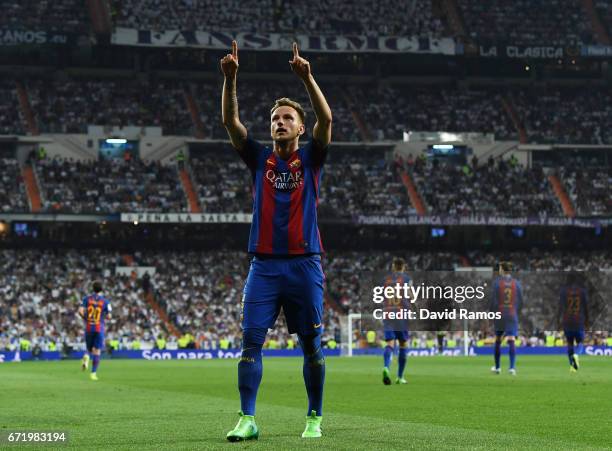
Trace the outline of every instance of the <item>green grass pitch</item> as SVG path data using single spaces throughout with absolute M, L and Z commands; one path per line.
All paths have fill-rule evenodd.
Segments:
M 604 357 L 582 357 L 580 373 L 570 374 L 565 356 L 531 357 L 518 355 L 518 376 L 490 374 L 491 358 L 423 357 L 409 358 L 407 370 L 408 385 L 383 386 L 381 379 L 382 359 L 378 357 L 328 358 L 322 439 L 306 441 L 300 437 L 305 421 L 306 401 L 301 372 L 301 358 L 264 358 L 264 376 L 258 399 L 257 422 L 261 431 L 260 441 L 232 444 L 225 441 L 225 434 L 237 423 L 238 404 L 236 360 L 176 361 L 101 360 L 98 382 L 92 382 L 80 370 L 78 361 L 5 363 L 0 366 L 0 430 L 64 430 L 69 432 L 69 443 L 58 449 L 304 449 L 519 449 L 547 449 L 612 448 L 612 359 Z M 48 450 L 56 447 L 47 445 L 39 448 Z

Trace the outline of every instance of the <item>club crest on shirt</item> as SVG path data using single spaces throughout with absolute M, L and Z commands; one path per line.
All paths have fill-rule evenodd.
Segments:
M 293 169 L 300 167 L 301 163 L 301 160 L 297 159 L 295 159 L 295 160 L 290 163 L 289 162 L 289 167 Z

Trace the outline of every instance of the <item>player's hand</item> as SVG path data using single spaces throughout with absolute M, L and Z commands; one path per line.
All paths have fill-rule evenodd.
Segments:
M 310 76 L 311 72 L 310 67 L 310 63 L 306 59 L 299 56 L 299 53 L 297 43 L 293 42 L 293 59 L 289 61 L 290 66 L 293 71 L 300 79 L 305 80 Z
M 238 52 L 237 43 L 234 39 L 232 42 L 232 53 L 228 54 L 222 58 L 220 62 L 222 71 L 225 77 L 231 78 L 235 77 L 239 66 L 238 59 Z

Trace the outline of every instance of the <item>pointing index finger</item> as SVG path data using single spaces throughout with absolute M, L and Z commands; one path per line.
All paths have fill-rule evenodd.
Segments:
M 293 45 L 293 54 L 295 58 L 299 57 L 298 46 L 296 42 L 294 42 Z
M 234 39 L 232 42 L 232 56 L 236 59 L 238 59 L 238 52 L 237 43 Z

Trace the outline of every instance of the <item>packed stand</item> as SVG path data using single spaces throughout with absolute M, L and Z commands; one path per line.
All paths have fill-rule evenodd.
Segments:
M 222 338 L 226 338 L 236 347 L 240 347 L 240 305 L 245 276 L 248 272 L 248 258 L 244 253 L 228 252 L 221 254 L 217 252 L 203 253 L 199 252 L 153 253 L 144 252 L 135 257 L 146 265 L 156 267 L 156 273 L 150 280 L 158 302 L 166 311 L 170 320 L 183 332 L 189 332 L 194 335 L 196 342 L 216 342 Z
M 497 139 L 517 139 L 517 133 L 510 119 L 503 108 L 501 95 L 485 89 L 477 90 L 467 90 L 446 86 L 432 86 L 410 87 L 380 84 L 373 86 L 353 86 L 349 89 L 352 98 L 359 102 L 357 107 L 370 130 L 372 140 L 403 140 L 403 132 L 420 131 L 470 132 L 493 133 Z
M 316 0 L 306 3 L 283 0 L 247 1 L 197 0 L 171 1 L 143 0 L 111 0 L 115 26 L 140 29 L 151 29 L 159 31 L 173 30 L 232 31 L 241 31 L 257 33 L 268 33 L 273 32 L 335 35 L 340 34 L 415 36 L 440 37 L 444 31 L 441 21 L 433 15 L 431 2 L 427 0 L 402 0 L 398 2 L 382 2 L 368 3 L 345 0 L 330 2 L 323 0 Z
M 130 276 L 119 276 L 114 274 L 115 267 L 123 265 L 117 253 L 98 250 L 60 250 L 52 251 L 30 250 L 0 250 L 0 342 L 16 344 L 20 338 L 27 338 L 34 344 L 44 349 L 53 341 L 61 351 L 63 345 L 70 349 L 84 349 L 84 321 L 76 314 L 82 298 L 89 293 L 92 281 L 97 279 L 103 282 L 103 293 L 111 302 L 113 319 L 106 325 L 106 337 L 119 337 L 123 340 L 148 339 L 164 332 L 164 325 L 144 300 L 144 294 L 140 281 Z
M 82 298 L 88 291 L 94 278 L 101 280 L 113 308 L 113 318 L 106 326 L 107 338 L 120 340 L 122 348 L 130 348 L 135 340 L 153 346 L 159 335 L 168 336 L 165 326 L 157 314 L 145 300 L 145 292 L 150 292 L 180 332 L 193 334 L 197 348 L 216 348 L 221 340 L 228 340 L 231 348 L 240 347 L 240 302 L 249 264 L 248 256 L 240 252 L 161 252 L 143 251 L 132 255 L 136 264 L 155 267 L 155 272 L 138 279 L 135 274 L 120 276 L 115 274 L 115 267 L 127 265 L 119 253 L 97 250 L 1 250 L 0 256 L 0 348 L 18 345 L 20 338 L 27 338 L 43 349 L 51 341 L 72 349 L 83 349 L 83 321 L 75 315 Z M 611 279 L 608 271 L 612 270 L 612 254 L 608 252 L 549 252 L 535 249 L 530 252 L 516 252 L 495 254 L 473 251 L 463 255 L 451 252 L 376 252 L 331 252 L 324 257 L 323 266 L 326 276 L 326 313 L 324 319 L 325 338 L 340 341 L 340 312 L 361 312 L 364 303 L 371 304 L 372 287 L 381 282 L 372 275 L 389 273 L 392 257 L 402 256 L 406 259 L 408 273 L 415 277 L 417 271 L 452 271 L 463 266 L 486 266 L 494 268 L 501 259 L 514 262 L 516 276 L 522 281 L 531 301 L 521 316 L 521 332 L 533 333 L 550 322 L 558 301 L 558 271 L 584 270 L 593 289 L 593 303 L 607 302 Z M 267 336 L 280 347 L 285 347 L 290 339 L 281 313 L 276 329 Z M 549 308 L 535 307 L 537 298 L 544 296 L 550 299 Z
M 595 0 L 594 4 L 597 12 L 600 18 L 602 19 L 604 27 L 606 27 L 609 36 L 612 36 L 612 4 L 607 0 Z
M 593 34 L 589 20 L 582 8 L 580 0 L 493 0 L 486 2 L 475 0 L 459 0 L 458 4 L 470 37 L 478 43 L 491 45 L 502 42 L 508 45 L 537 46 L 576 46 L 582 44 L 590 44 L 594 42 Z
M 191 134 L 192 122 L 183 91 L 177 83 L 166 81 L 153 81 L 126 79 L 105 80 L 38 80 L 31 80 L 27 82 L 31 105 L 41 130 L 50 133 L 86 133 L 87 125 L 124 126 L 160 126 L 165 135 L 182 134 Z
M 530 168 L 523 167 L 515 159 L 494 161 L 490 159 L 487 164 L 481 165 L 472 163 L 454 164 L 434 159 L 421 164 L 414 164 L 412 171 L 416 185 L 431 214 L 447 215 L 463 217 L 482 215 L 512 217 L 563 216 L 562 210 L 543 169 L 538 167 Z M 498 182 L 504 180 L 503 185 Z
M 270 112 L 275 100 L 284 97 L 289 97 L 298 102 L 304 109 L 306 113 L 306 133 L 302 139 L 308 139 L 316 119 L 312 109 L 308 95 L 301 83 L 296 79 L 291 82 L 296 84 L 287 87 L 287 82 L 266 82 L 239 78 L 237 92 L 240 119 L 247 129 L 251 137 L 264 141 L 270 141 Z M 222 125 L 220 107 L 220 100 L 222 89 L 220 84 L 207 83 L 194 85 L 196 101 L 199 105 L 201 120 L 205 128 L 205 134 L 206 138 L 227 139 L 227 134 Z M 350 110 L 340 94 L 342 90 L 338 85 L 331 85 L 321 84 L 321 88 L 332 110 L 333 115 L 332 140 L 336 142 L 341 141 L 357 142 L 361 140 Z
M 612 215 L 612 167 L 586 168 L 578 169 L 567 166 L 560 169 L 562 179 L 565 184 L 566 190 L 579 216 L 607 216 Z
M 324 217 L 354 218 L 360 215 L 395 217 L 402 217 L 416 213 L 410 203 L 406 189 L 403 185 L 394 163 L 383 157 L 366 157 L 353 154 L 349 157 L 339 157 L 331 155 L 324 167 L 323 180 L 321 187 L 319 207 L 319 216 Z
M 11 212 L 25 212 L 29 211 L 27 199 L 18 161 L 14 159 L 4 158 L 0 158 L 0 168 L 2 168 L 0 175 L 0 211 L 4 213 Z
M 207 213 L 227 213 L 250 212 L 252 208 L 252 181 L 249 172 L 237 153 L 232 152 L 228 154 L 219 152 L 214 154 L 192 155 L 190 161 L 191 173 L 203 211 Z
M 44 211 L 49 212 L 84 213 L 94 214 L 124 212 L 179 212 L 187 210 L 187 202 L 175 166 L 164 166 L 159 161 L 147 162 L 137 159 L 102 159 L 95 161 L 76 161 L 56 158 L 40 160 L 34 165 L 40 184 Z
M 382 154 L 378 157 L 351 154 L 348 158 L 332 152 L 325 163 L 320 188 L 318 211 L 320 217 L 352 219 L 360 215 L 374 215 L 400 217 L 416 213 L 412 207 L 394 162 L 388 161 Z M 205 212 L 220 213 L 252 212 L 252 182 L 250 174 L 237 153 L 221 154 L 216 152 L 213 156 L 208 154 L 192 155 L 190 165 L 200 202 Z
M 63 33 L 86 33 L 88 28 L 87 9 L 86 4 L 77 0 L 47 0 L 43 1 L 31 0 L 0 0 L 0 7 L 4 13 L 0 16 L 0 28 L 13 30 L 36 31 L 42 30 Z
M 608 88 L 575 89 L 567 88 L 549 88 L 544 90 L 522 90 L 513 92 L 512 100 L 522 123 L 526 130 L 529 141 L 540 143 L 554 143 L 607 144 L 612 143 L 612 130 L 610 126 L 610 119 L 612 115 L 612 90 Z
M 23 135 L 24 131 L 23 122 L 20 113 L 20 109 L 14 82 L 1 81 L 0 84 L 0 135 Z

